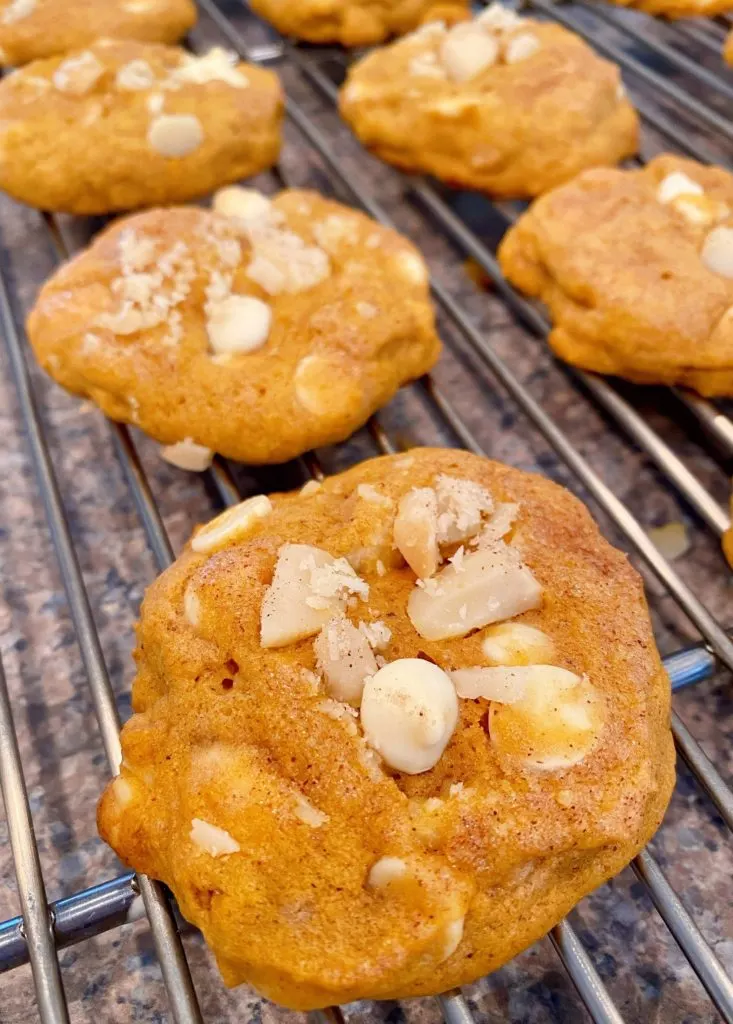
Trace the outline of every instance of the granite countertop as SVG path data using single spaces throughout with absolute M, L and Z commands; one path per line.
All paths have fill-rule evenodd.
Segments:
M 0 637 L 49 898 L 56 899 L 118 874 L 122 868 L 95 832 L 95 804 L 107 777 L 106 761 L 24 434 L 5 347 L 0 344 Z M 461 258 L 404 196 L 404 181 L 365 155 L 332 110 L 292 68 L 282 68 L 286 86 L 333 141 L 344 170 L 380 198 L 401 229 L 421 245 L 436 275 L 462 303 L 485 337 L 645 528 L 682 520 L 692 543 L 674 568 L 720 619 L 731 622 L 731 575 L 712 536 L 642 454 L 615 431 L 567 370 L 556 363 L 543 343 L 522 330 L 495 294 L 478 290 L 466 275 Z M 34 385 L 105 656 L 123 719 L 128 716 L 133 628 L 141 596 L 157 571 L 113 446 L 111 427 L 94 407 L 64 393 L 34 368 Z M 720 1018 L 633 873 L 628 869 L 578 906 L 571 919 L 627 1022 L 712 1024 Z M 733 973 L 733 848 L 722 822 L 683 766 L 679 785 L 652 851 L 723 964 Z M 59 953 L 72 1021 L 114 1024 L 171 1020 L 147 924 L 139 920 Z M 556 455 L 447 323 L 440 325 L 447 349 L 434 377 L 488 454 L 524 469 L 541 471 L 586 497 Z M 479 1021 L 572 1024 L 590 1019 L 547 938 L 465 993 Z M 40 214 L 0 196 L 0 261 L 14 294 L 14 313 L 22 323 L 40 284 L 55 268 L 55 255 Z M 174 548 L 181 547 L 194 524 L 209 518 L 218 505 L 206 478 L 176 470 L 159 460 L 155 444 L 134 435 Z M 729 677 L 722 674 L 675 696 L 677 710 L 727 779 L 733 775 L 733 706 Z M 708 454 L 668 393 L 628 387 L 625 393 L 721 502 L 727 499 L 730 469 Z M 227 992 L 198 933 L 184 937 L 205 1019 L 210 1024 L 304 1018 L 275 1007 L 243 988 Z M 380 418 L 392 438 L 403 445 L 459 443 L 416 385 L 402 391 Z M 665 654 L 697 640 L 695 630 L 652 577 L 647 587 L 660 645 Z M 333 190 L 322 166 L 290 124 L 280 169 L 287 183 Z M 36 1013 L 29 967 L 0 976 L 0 1023 L 24 1024 Z M 434 1000 L 348 1006 L 347 1018 L 430 1024 L 440 1018 Z M 244 494 L 295 485 L 301 480 L 297 465 L 256 471 L 236 470 Z M 0 920 L 19 913 L 7 827 L 0 820 Z M 371 436 L 363 430 L 348 445 L 320 452 L 327 471 L 376 453 Z M 223 4 L 253 43 L 268 38 L 235 0 Z M 61 219 L 71 244 L 82 244 L 99 226 L 99 222 Z M 483 201 L 462 195 L 457 202 L 492 235 Z M 224 41 L 215 26 L 204 17 L 191 38 L 195 46 Z M 625 547 L 611 523 L 589 502 L 610 540 Z M 254 184 L 273 190 L 273 176 L 263 174 Z M 660 147 L 651 134 L 644 140 L 647 155 Z

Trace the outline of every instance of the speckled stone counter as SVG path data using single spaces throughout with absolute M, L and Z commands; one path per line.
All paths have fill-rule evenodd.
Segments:
M 94 808 L 108 772 L 93 707 L 22 426 L 5 347 L 0 345 L 0 635 L 49 898 L 55 899 L 119 874 L 122 868 L 96 834 Z M 731 579 L 715 539 L 643 456 L 611 427 L 566 368 L 558 366 L 542 343 L 524 331 L 494 294 L 479 291 L 466 276 L 460 257 L 432 227 L 415 204 L 404 201 L 404 181 L 365 155 L 336 116 L 291 67 L 282 71 L 287 86 L 330 139 L 346 173 L 380 198 L 398 226 L 422 246 L 436 275 L 461 302 L 487 341 L 646 528 L 680 520 L 688 526 L 691 548 L 674 566 L 721 620 L 731 623 Z M 68 396 L 33 369 L 34 385 L 121 717 L 128 716 L 134 622 L 142 593 L 157 571 L 112 443 L 112 428 L 93 407 Z M 571 920 L 627 1022 L 710 1024 L 721 1019 L 630 869 L 578 906 Z M 718 815 L 683 767 L 666 821 L 653 844 L 654 854 L 723 964 L 733 972 L 733 847 Z M 138 920 L 59 953 L 73 1023 L 150 1024 L 171 1018 L 147 925 Z M 574 478 L 461 338 L 443 322 L 446 352 L 434 378 L 489 455 L 526 469 L 543 471 L 585 497 Z M 546 939 L 465 993 L 479 1023 L 572 1024 L 589 1019 L 550 941 Z M 55 267 L 55 252 L 40 214 L 0 199 L 0 260 L 13 290 L 14 313 L 22 322 L 41 282 Z M 134 435 L 174 548 L 181 547 L 194 524 L 210 517 L 218 504 L 205 478 L 177 471 L 160 460 L 154 444 Z M 721 675 L 675 697 L 676 708 L 726 778 L 733 776 L 733 704 L 729 677 Z M 205 1020 L 211 1024 L 303 1018 L 272 1006 L 244 988 L 227 992 L 199 935 L 189 931 L 184 938 Z M 628 388 L 626 394 L 721 502 L 727 498 L 730 470 L 705 453 L 673 398 L 659 391 Z M 382 415 L 384 428 L 401 445 L 459 443 L 418 385 L 404 390 Z M 697 640 L 695 630 L 651 576 L 648 589 L 661 648 L 666 653 Z M 291 124 L 280 168 L 286 183 L 332 190 L 327 173 Z M 25 1024 L 36 1015 L 29 967 L 0 976 L 0 1023 Z M 431 1024 L 440 1018 L 432 999 L 345 1008 L 348 1019 Z M 244 494 L 298 484 L 302 478 L 297 465 L 274 470 L 236 470 Z M 0 819 L 0 920 L 19 913 L 7 827 Z M 348 445 L 319 453 L 328 471 L 376 452 L 370 434 L 364 430 Z M 226 9 L 238 18 L 249 42 L 267 41 L 267 35 L 231 0 Z M 99 224 L 61 219 L 69 245 L 82 243 Z M 494 229 L 481 200 L 463 196 L 457 201 L 481 221 L 488 238 Z M 225 40 L 205 17 L 191 39 L 196 46 Z M 612 525 L 590 501 L 610 539 L 625 547 Z M 275 179 L 265 174 L 255 184 L 271 191 Z M 653 152 L 660 143 L 649 135 L 644 151 Z

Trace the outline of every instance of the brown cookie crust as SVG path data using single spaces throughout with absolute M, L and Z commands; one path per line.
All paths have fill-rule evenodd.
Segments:
M 658 828 L 674 782 L 674 753 L 669 728 L 669 684 L 655 648 L 640 577 L 603 538 L 585 508 L 564 489 L 546 480 L 461 451 L 417 449 L 407 455 L 373 459 L 326 481 L 319 491 L 273 496 L 274 509 L 242 541 L 208 556 L 188 548 L 147 592 L 139 625 L 133 719 L 124 728 L 122 781 L 109 785 L 99 807 L 99 829 L 125 862 L 168 883 L 184 914 L 204 931 L 228 985 L 247 981 L 278 1002 L 301 1009 L 361 998 L 400 998 L 444 991 L 492 971 L 549 930 L 580 898 L 622 868 Z M 386 660 L 424 655 L 445 668 L 481 664 L 483 629 L 462 639 L 428 642 L 416 633 L 405 611 L 416 576 L 393 557 L 392 529 L 397 503 L 411 488 L 431 486 L 439 473 L 480 483 L 498 500 L 521 503 L 512 541 L 541 584 L 544 603 L 520 619 L 545 631 L 556 643 L 558 665 L 588 676 L 606 704 L 605 724 L 597 745 L 571 769 L 544 772 L 523 767 L 498 754 L 486 732 L 487 700 L 460 700 L 460 724 L 435 768 L 416 776 L 385 770 L 366 760 L 358 721 L 338 714 L 311 674 L 316 667 L 312 638 L 273 651 L 260 648 L 260 607 L 282 543 L 304 542 L 353 559 L 370 588 L 367 601 L 348 613 L 352 619 L 382 620 L 392 630 Z M 389 853 L 419 865 L 421 884 L 373 891 L 365 881 L 373 863 Z M 232 856 L 212 857 L 196 849 L 189 837 L 193 817 L 216 823 L 235 837 L 240 849 Z M 466 913 L 462 940 L 448 959 L 434 936 L 457 913 Z M 324 819 L 315 827 L 293 815 L 293 794 L 303 795 Z M 199 602 L 195 627 L 184 609 L 184 595 L 192 590 Z M 383 558 L 386 572 L 375 571 L 375 557 Z

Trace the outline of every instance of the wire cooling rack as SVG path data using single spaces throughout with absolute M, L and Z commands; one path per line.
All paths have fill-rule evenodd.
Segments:
M 9 680 L 0 666 L 0 772 L 20 913 L 0 924 L 0 1022 L 26 1021 L 34 1003 L 42 1022 L 89 1020 L 103 1004 L 106 1020 L 194 1022 L 293 1017 L 240 990 L 224 996 L 199 938 L 186 932 L 162 886 L 128 872 L 77 892 L 69 882 L 86 868 L 113 871 L 111 856 L 93 835 L 93 806 L 106 774 L 119 764 L 119 723 L 130 678 L 122 678 L 135 604 L 153 572 L 166 568 L 193 523 L 257 490 L 289 487 L 364 457 L 421 443 L 453 444 L 547 472 L 588 499 L 612 540 L 626 547 L 647 580 L 654 622 L 679 707 L 692 729 L 675 712 L 672 723 L 681 760 L 679 784 L 666 824 L 632 869 L 588 899 L 544 941 L 481 984 L 413 1004 L 333 1008 L 317 1015 L 322 1021 L 410 1019 L 465 1024 L 475 1021 L 733 1021 L 732 793 L 728 755 L 731 706 L 724 683 L 705 682 L 733 667 L 733 642 L 729 635 L 730 577 L 717 547 L 729 520 L 726 501 L 733 454 L 733 425 L 724 408 L 682 391 L 634 388 L 555 365 L 542 342 L 549 325 L 540 308 L 518 296 L 502 278 L 494 254 L 496 243 L 523 204 L 495 203 L 420 179 L 406 179 L 365 156 L 335 113 L 334 100 L 350 56 L 336 50 L 292 47 L 255 19 L 237 0 L 200 0 L 201 20 L 190 41 L 194 50 L 223 41 L 246 58 L 276 66 L 288 91 L 286 143 L 280 167 L 256 181 L 263 189 L 310 184 L 415 237 L 437 269 L 432 287 L 448 352 L 436 374 L 409 387 L 348 444 L 257 473 L 217 460 L 203 481 L 184 476 L 157 461 L 151 443 L 63 394 L 42 378 L 27 355 L 22 320 L 41 279 L 94 234 L 99 222 L 36 214 L 6 200 L 0 208 L 0 315 L 6 350 L 0 362 L 0 414 L 5 440 L 0 510 L 10 513 L 0 531 L 5 605 L 0 607 L 0 637 Z M 664 148 L 733 166 L 733 76 L 720 61 L 727 20 L 663 23 L 640 14 L 582 0 L 562 5 L 532 0 L 528 12 L 571 27 L 623 68 L 626 85 L 644 120 L 643 158 Z M 74 845 L 72 808 L 50 823 L 42 802 L 68 759 L 75 767 L 70 790 L 79 791 L 87 837 Z M 694 543 L 690 555 L 674 566 L 661 555 L 646 533 L 651 520 L 675 517 L 688 522 Z M 61 711 L 43 706 L 43 679 L 67 673 Z M 459 265 L 468 256 L 482 268 L 493 290 L 478 292 Z M 50 903 L 43 880 L 51 875 L 64 895 Z M 108 958 L 90 976 L 88 957 Z M 195 987 L 180 934 L 195 968 Z M 130 933 L 143 951 L 130 954 Z

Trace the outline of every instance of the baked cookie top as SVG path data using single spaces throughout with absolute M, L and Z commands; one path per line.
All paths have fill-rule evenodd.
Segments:
M 598 170 L 586 172 L 570 183 L 537 200 L 506 235 L 498 252 L 501 265 L 510 282 L 547 303 L 554 326 L 549 341 L 559 356 L 586 369 L 623 376 L 638 382 L 686 384 L 705 394 L 733 394 L 733 176 L 728 171 L 665 154 L 638 170 Z
M 408 170 L 427 171 L 438 178 L 500 196 L 522 196 L 540 194 L 589 166 L 613 164 L 637 150 L 638 119 L 624 92 L 618 67 L 598 57 L 579 37 L 559 26 L 523 18 L 495 3 L 474 19 L 448 29 L 440 23 L 429 25 L 387 47 L 372 52 L 352 67 L 340 95 L 340 111 L 363 143 L 387 161 Z
M 400 385 L 425 373 L 436 361 L 440 351 L 429 294 L 427 267 L 415 248 L 405 239 L 362 214 L 310 191 L 286 190 L 271 200 L 257 191 L 233 187 L 216 194 L 213 211 L 194 208 L 158 209 L 117 221 L 46 283 L 28 320 L 29 339 L 42 366 L 69 391 L 92 398 L 112 418 L 134 423 L 164 444 L 189 441 L 236 459 L 255 463 L 284 461 L 310 448 L 344 439 L 392 396 Z
M 251 7 L 283 34 L 315 43 L 338 43 L 345 46 L 362 46 L 381 42 L 393 35 L 400 35 L 416 28 L 424 22 L 439 19 L 451 22 L 468 16 L 469 0 L 380 0 L 376 3 L 372 0 L 253 0 Z
M 673 785 L 673 750 L 669 730 L 669 684 L 655 648 L 640 579 L 624 557 L 603 539 L 585 508 L 565 490 L 544 479 L 469 454 L 445 449 L 415 449 L 408 454 L 372 460 L 298 493 L 250 498 L 198 531 L 179 559 L 146 593 L 139 628 L 133 717 L 123 730 L 121 775 L 108 787 L 98 811 L 101 833 L 127 863 L 171 885 L 184 915 L 203 929 L 229 985 L 247 980 L 279 1003 L 304 1008 L 362 998 L 395 998 L 443 991 L 492 970 L 546 932 L 579 898 L 624 865 L 657 827 Z
M 237 61 L 237 57 L 218 47 L 197 58 L 179 48 L 131 41 L 98 40 L 86 50 L 29 64 L 0 81 L 0 188 L 33 206 L 82 214 L 92 214 L 181 201 L 202 196 L 218 186 L 270 167 L 278 157 L 283 109 L 282 89 L 275 73 Z
M 723 52 L 723 58 L 728 64 L 733 65 L 733 31 L 730 31 L 726 37 Z
M 21 65 L 33 60 L 76 50 L 103 36 L 152 42 L 173 43 L 182 37 L 196 23 L 196 8 L 192 0 L 75 0 L 71 3 L 66 0 L 0 0 L 0 64 L 5 65 Z

